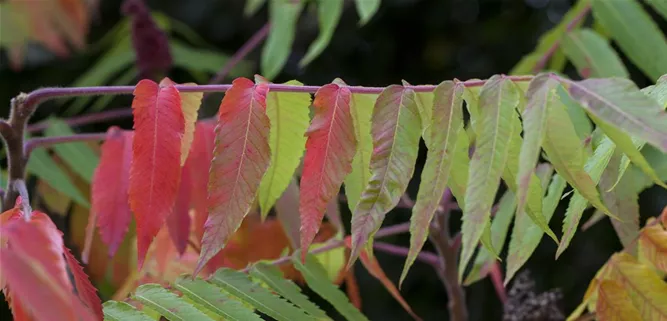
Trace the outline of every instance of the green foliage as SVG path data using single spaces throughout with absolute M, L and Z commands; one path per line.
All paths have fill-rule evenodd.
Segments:
M 181 293 L 180 295 L 157 284 L 145 284 L 138 287 L 132 297 L 153 311 L 169 320 L 206 320 L 219 319 L 241 321 L 263 320 L 254 310 L 269 316 L 276 320 L 332 320 L 323 311 L 301 292 L 300 288 L 290 280 L 284 278 L 278 268 L 267 263 L 259 262 L 250 267 L 250 277 L 244 273 L 225 268 L 220 269 L 207 281 L 184 274 L 176 280 L 171 288 Z M 305 264 L 301 263 L 299 255 L 295 254 L 293 262 L 297 268 L 303 275 L 309 287 L 325 299 L 348 320 L 368 320 L 348 300 L 344 293 L 328 280 L 327 272 L 314 256 L 309 255 Z M 125 302 L 107 301 L 104 305 L 105 318 L 109 320 L 145 320 L 150 317 Z
M 71 142 L 67 143 L 57 144 L 53 147 L 55 152 L 71 169 L 87 182 L 90 183 L 94 172 L 99 162 L 99 158 L 91 148 L 86 143 L 80 142 Z M 45 136 L 70 136 L 75 134 L 74 131 L 62 120 L 54 118 L 49 120 L 50 124 L 45 131 Z

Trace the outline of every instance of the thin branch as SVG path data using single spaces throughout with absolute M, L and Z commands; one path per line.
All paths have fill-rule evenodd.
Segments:
M 451 189 L 446 189 L 441 201 L 441 206 L 445 211 L 438 211 L 436 216 L 432 222 L 429 234 L 429 238 L 436 249 L 440 260 L 439 265 L 436 271 L 444 286 L 448 297 L 449 320 L 456 321 L 464 321 L 468 320 L 468 316 L 465 295 L 463 288 L 459 282 L 457 270 L 457 260 L 458 248 L 452 247 L 449 230 L 449 213 L 451 208 L 452 198 Z
M 376 250 L 389 254 L 397 256 L 405 257 L 408 255 L 409 249 L 404 247 L 397 246 L 392 244 L 381 242 L 374 242 L 372 247 Z M 433 253 L 425 251 L 421 251 L 417 256 L 417 260 L 421 261 L 432 266 L 437 267 L 439 263 L 439 259 L 437 255 Z
M 558 39 L 552 45 L 540 58 L 533 68 L 532 71 L 533 73 L 537 73 L 543 69 L 546 64 L 556 52 L 560 45 L 561 41 L 562 40 Z M 576 25 L 588 15 L 591 9 L 591 4 L 588 4 L 583 8 L 581 12 L 570 21 L 566 27 L 565 34 L 566 34 L 573 30 Z
M 120 95 L 131 94 L 134 90 L 136 86 L 99 86 L 97 87 L 51 87 L 38 89 L 26 95 L 23 104 L 26 110 L 30 110 L 34 111 L 36 105 L 45 101 L 62 97 L 87 96 L 112 95 Z M 179 85 L 174 86 L 181 92 L 202 92 L 206 93 L 215 92 L 224 92 L 230 89 L 232 85 L 228 84 L 222 84 L 220 85 L 195 85 L 197 86 Z M 269 84 L 269 90 L 276 92 L 288 92 L 315 93 L 321 86 L 301 86 L 278 84 Z M 350 86 L 349 89 L 352 93 L 363 94 L 380 94 L 386 87 L 374 87 Z M 435 85 L 424 85 L 420 86 L 405 86 L 417 92 L 431 92 L 435 89 Z M 483 86 L 487 80 L 469 80 L 462 83 L 466 86 L 471 87 Z M 507 76 L 507 78 L 513 81 L 528 81 L 532 80 L 533 76 Z
M 237 64 L 241 61 L 260 44 L 267 36 L 270 29 L 270 23 L 267 23 L 260 29 L 249 39 L 242 46 L 227 62 L 222 68 L 210 81 L 209 84 L 216 84 L 222 82 L 225 78 Z
M 27 141 L 24 146 L 24 156 L 27 160 L 33 150 L 38 147 L 43 147 L 63 143 L 77 142 L 98 141 L 104 140 L 106 137 L 106 133 L 91 133 L 89 134 L 79 134 L 64 136 L 58 136 L 42 137 L 32 138 Z
M 0 133 L 7 149 L 8 175 L 7 185 L 3 199 L 3 209 L 12 208 L 20 192 L 16 187 L 25 186 L 19 182 L 23 182 L 25 171 L 25 160 L 23 156 L 23 147 L 24 133 L 27 122 L 35 110 L 37 106 L 27 104 L 30 95 L 22 94 L 11 100 L 10 113 L 9 121 L 0 120 Z M 26 194 L 23 198 L 24 203 L 29 204 L 30 202 Z M 24 214 L 29 216 L 29 213 Z
M 394 225 L 382 228 L 375 234 L 374 238 L 377 239 L 390 236 L 404 233 L 409 232 L 410 224 L 409 222 Z M 324 245 L 308 252 L 311 254 L 316 254 L 325 252 L 345 246 L 345 239 L 339 239 L 337 240 L 332 240 L 328 242 Z M 272 265 L 278 266 L 289 263 L 292 259 L 290 254 L 290 256 L 284 256 L 269 263 Z M 242 272 L 248 272 L 250 267 L 246 267 L 248 268 L 243 269 Z
M 132 108 L 121 108 L 107 111 L 74 117 L 64 119 L 64 122 L 70 126 L 80 126 L 103 122 L 116 119 L 124 118 L 132 116 Z M 27 131 L 30 133 L 34 133 L 42 131 L 49 127 L 49 121 L 43 121 L 38 123 L 29 125 L 27 127 Z

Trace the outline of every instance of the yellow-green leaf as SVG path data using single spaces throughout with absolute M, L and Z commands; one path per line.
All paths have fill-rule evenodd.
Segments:
M 371 176 L 370 167 L 370 161 L 373 150 L 373 140 L 371 134 L 371 119 L 375 102 L 378 95 L 360 94 L 352 94 L 351 103 L 351 112 L 355 130 L 355 134 L 357 141 L 357 150 L 352 163 L 352 171 L 345 179 L 345 193 L 350 211 L 353 212 Z
M 592 30 L 585 28 L 584 29 L 572 31 L 566 35 L 563 39 L 561 47 L 569 60 L 573 63 L 582 77 L 587 78 L 621 77 L 628 78 L 628 73 L 621 60 L 605 39 Z
M 262 73 L 266 78 L 270 80 L 276 77 L 282 69 L 288 59 L 294 39 L 296 31 L 296 25 L 303 7 L 303 1 L 299 1 L 269 0 L 269 18 L 271 22 L 271 27 L 261 54 L 261 67 Z
M 305 55 L 299 63 L 300 68 L 309 64 L 321 54 L 323 50 L 327 47 L 334 33 L 335 29 L 338 24 L 344 8 L 344 1 L 317 0 L 317 7 L 319 26 L 319 35 L 311 45 Z
M 632 303 L 628 295 L 621 285 L 614 281 L 608 280 L 604 280 L 600 282 L 598 290 L 598 296 L 596 306 L 596 314 L 599 320 L 612 321 L 630 321 L 641 320 L 642 317 L 637 309 Z

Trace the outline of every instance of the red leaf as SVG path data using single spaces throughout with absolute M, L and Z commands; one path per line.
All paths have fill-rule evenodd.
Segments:
M 94 315 L 87 309 L 83 305 L 70 289 L 73 289 L 67 274 L 65 258 L 63 256 L 63 242 L 61 233 L 46 214 L 35 211 L 29 223 L 24 220 L 13 220 L 4 225 L 0 231 L 8 240 L 8 245 L 0 249 L 0 265 L 5 276 L 15 312 L 25 318 L 26 311 L 34 316 L 36 320 L 52 320 L 55 315 L 60 320 L 95 320 Z
M 192 205 L 195 210 L 195 215 L 193 220 L 195 234 L 199 240 L 203 237 L 204 229 L 204 225 L 208 215 L 207 193 L 209 177 L 209 170 L 211 166 L 211 161 L 213 156 L 215 132 L 214 134 L 215 124 L 200 121 L 196 125 L 193 144 L 187 160 L 185 166 L 189 170 L 191 179 L 191 197 Z
M 77 294 L 81 300 L 89 309 L 95 313 L 99 320 L 103 320 L 103 315 L 101 301 L 97 294 L 97 290 L 91 283 L 87 275 L 77 260 L 66 246 L 63 246 L 63 251 L 68 266 L 72 273 Z
M 167 225 L 169 234 L 180 256 L 184 254 L 188 243 L 191 221 L 189 214 L 191 194 L 192 190 L 192 182 L 189 169 L 185 167 L 182 172 L 178 195 L 172 213 L 167 218 Z
M 356 141 L 350 109 L 351 92 L 345 87 L 341 87 L 335 84 L 328 84 L 320 88 L 315 95 L 313 105 L 315 109 L 315 114 L 307 133 L 306 151 L 300 187 L 301 242 L 302 256 L 304 260 L 310 245 L 320 227 L 327 205 L 338 193 L 344 179 L 351 171 L 351 163 L 356 151 Z
M 131 213 L 128 194 L 130 170 L 132 155 L 132 141 L 133 133 L 129 131 L 124 131 L 115 126 L 108 129 L 106 140 L 102 145 L 100 162 L 94 174 L 91 185 L 92 195 L 92 209 L 89 219 L 89 227 L 86 232 L 86 239 L 92 240 L 93 231 L 92 227 L 97 225 L 102 240 L 108 247 L 108 253 L 110 257 L 114 256 L 126 233 L 131 219 Z M 82 260 L 87 263 L 89 249 L 87 244 Z
M 268 143 L 270 124 L 266 111 L 266 96 L 268 92 L 268 84 L 255 84 L 247 78 L 236 78 L 220 104 L 218 124 L 215 131 L 215 148 L 210 170 L 208 194 L 209 213 L 202 242 L 202 249 L 195 276 L 208 261 L 221 250 L 239 227 L 255 201 L 260 182 L 270 163 L 270 149 Z
M 141 270 L 148 248 L 167 217 L 171 212 L 177 197 L 181 171 L 180 161 L 181 149 L 181 140 L 184 133 L 185 122 L 181 107 L 181 101 L 178 90 L 172 85 L 158 86 L 155 82 L 148 80 L 142 80 L 137 85 L 134 91 L 134 99 L 132 105 L 134 117 L 134 123 L 133 154 L 130 171 L 129 195 L 131 208 L 134 213 L 137 225 L 138 266 Z

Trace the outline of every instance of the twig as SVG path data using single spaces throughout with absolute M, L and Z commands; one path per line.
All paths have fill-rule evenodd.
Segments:
M 76 117 L 69 118 L 64 120 L 67 125 L 72 126 L 79 126 L 97 123 L 111 120 L 115 119 L 124 118 L 132 116 L 132 108 L 122 108 L 102 112 L 85 115 Z M 29 125 L 27 127 L 27 132 L 32 133 L 39 132 L 45 130 L 49 125 L 49 121 L 43 121 L 38 123 Z
M 408 232 L 411 224 L 408 222 L 389 226 L 378 230 L 374 237 L 376 239 L 394 235 Z M 328 242 L 324 245 L 308 252 L 311 254 L 316 254 L 326 252 L 338 248 L 345 246 L 345 239 L 340 239 L 338 240 L 333 240 Z M 269 263 L 276 266 L 286 264 L 292 260 L 291 256 L 284 256 Z M 248 272 L 250 267 L 248 267 L 244 269 L 243 268 L 242 272 Z
M 232 69 L 251 52 L 266 38 L 270 29 L 270 23 L 267 23 L 260 29 L 250 38 L 242 46 L 227 62 L 222 68 L 221 70 L 217 72 L 215 76 L 210 80 L 209 84 L 216 84 L 222 82 Z
M 100 141 L 106 139 L 106 133 L 89 133 L 84 134 L 80 134 L 65 136 L 56 136 L 44 137 L 32 138 L 27 141 L 24 146 L 24 158 L 27 159 L 35 148 L 43 146 L 48 146 L 56 144 L 65 143 L 75 142 L 94 141 Z
M 429 238 L 436 249 L 440 260 L 439 266 L 436 270 L 446 290 L 448 298 L 449 320 L 456 321 L 464 321 L 468 320 L 468 316 L 464 290 L 458 280 L 458 276 L 456 268 L 458 247 L 454 247 L 450 239 L 449 226 L 449 216 L 452 200 L 452 195 L 450 190 L 446 189 L 441 201 L 441 205 L 444 211 L 439 211 L 431 225 L 429 234 Z
M 533 68 L 532 71 L 533 73 L 537 73 L 543 69 L 546 64 L 560 46 L 561 40 L 557 39 L 552 45 L 540 58 Z M 587 16 L 591 9 L 591 5 L 589 3 L 581 12 L 570 21 L 566 27 L 565 34 L 569 33 L 579 22 Z
M 392 244 L 381 242 L 374 242 L 372 247 L 376 250 L 389 254 L 397 256 L 405 257 L 408 255 L 409 249 L 404 247 L 397 246 Z M 432 266 L 437 267 L 439 263 L 439 259 L 436 254 L 424 251 L 422 251 L 417 255 L 417 260 L 421 261 Z

